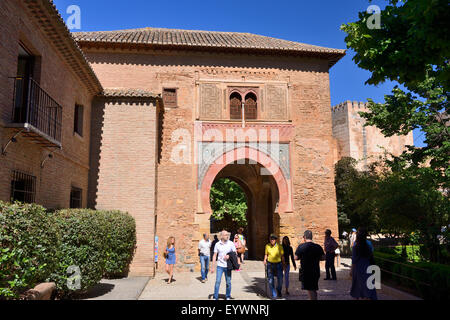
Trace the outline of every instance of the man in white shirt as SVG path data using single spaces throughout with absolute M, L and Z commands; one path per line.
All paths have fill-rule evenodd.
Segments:
M 209 268 L 210 254 L 211 242 L 208 234 L 203 234 L 203 239 L 199 242 L 199 246 L 198 247 L 201 266 L 201 275 L 202 279 L 201 282 L 204 283 L 207 281 Z
M 234 243 L 229 240 L 230 233 L 224 230 L 219 235 L 220 240 L 215 246 L 212 266 L 210 271 L 214 274 L 214 269 L 217 260 L 217 271 L 215 287 L 214 295 L 214 299 L 217 300 L 219 299 L 219 291 L 221 282 L 222 274 L 225 274 L 226 284 L 226 300 L 231 300 L 231 270 L 228 270 L 227 266 L 227 262 L 229 259 L 229 252 L 237 252 Z

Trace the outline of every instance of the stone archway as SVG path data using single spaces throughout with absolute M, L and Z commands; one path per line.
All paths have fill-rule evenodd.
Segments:
M 205 218 L 209 218 L 212 213 L 210 202 L 210 190 L 215 180 L 222 178 L 229 178 L 241 185 L 246 192 L 249 207 L 248 214 L 249 225 L 247 239 L 248 237 L 249 257 L 255 259 L 262 259 L 264 252 L 264 245 L 267 240 L 270 233 L 280 234 L 280 216 L 284 213 L 292 211 L 292 206 L 290 182 L 284 175 L 282 170 L 274 160 L 264 152 L 247 146 L 240 147 L 224 153 L 215 160 L 208 168 L 201 184 L 200 193 L 201 204 Z

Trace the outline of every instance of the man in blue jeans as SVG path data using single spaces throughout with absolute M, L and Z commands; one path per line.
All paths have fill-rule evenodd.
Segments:
M 214 251 L 213 262 L 211 266 L 211 273 L 215 273 L 214 272 L 215 265 L 217 261 L 217 271 L 215 287 L 214 294 L 214 299 L 217 300 L 219 299 L 219 292 L 222 276 L 224 273 L 226 281 L 226 300 L 231 300 L 231 270 L 228 270 L 227 266 L 227 262 L 229 258 L 229 254 L 231 251 L 236 252 L 235 244 L 229 240 L 230 234 L 225 230 L 220 233 L 219 237 L 220 241 L 215 245 Z
M 208 280 L 208 275 L 210 258 L 210 254 L 211 242 L 208 234 L 203 234 L 203 239 L 199 242 L 199 246 L 198 247 L 201 266 L 201 278 L 202 278 L 201 282 L 204 283 Z

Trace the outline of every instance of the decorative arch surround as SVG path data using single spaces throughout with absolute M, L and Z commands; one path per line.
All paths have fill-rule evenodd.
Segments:
M 272 175 L 277 185 L 279 192 L 279 213 L 291 212 L 293 211 L 292 202 L 292 193 L 290 181 L 290 178 L 288 179 L 284 176 L 282 168 L 268 155 L 260 150 L 254 149 L 248 146 L 243 147 L 237 147 L 223 153 L 208 165 L 202 181 L 199 180 L 201 205 L 204 213 L 211 214 L 212 212 L 210 201 L 210 190 L 216 177 L 226 166 L 235 162 L 238 160 L 247 159 L 263 165 L 268 172 Z

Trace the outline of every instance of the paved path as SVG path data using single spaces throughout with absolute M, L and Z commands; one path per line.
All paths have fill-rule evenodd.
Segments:
M 210 274 L 210 280 L 206 283 L 201 283 L 199 273 L 176 273 L 172 285 L 167 284 L 168 275 L 160 271 L 153 280 L 147 277 L 133 277 L 115 280 L 104 280 L 93 288 L 89 293 L 78 298 L 88 300 L 205 300 L 212 299 L 216 274 Z M 267 299 L 265 291 L 265 275 L 263 263 L 258 261 L 246 261 L 241 272 L 233 272 L 232 279 L 232 298 L 236 300 L 263 300 Z M 338 281 L 323 281 L 324 271 L 320 280 L 318 296 L 319 300 L 351 300 L 349 293 L 351 282 L 349 275 L 350 259 L 342 259 L 341 266 L 337 271 Z M 298 271 L 293 271 L 290 278 L 290 296 L 283 296 L 282 300 L 307 300 L 307 293 L 301 290 L 298 278 Z M 397 290 L 384 286 L 378 293 L 378 299 L 383 300 L 408 300 L 417 298 Z M 223 277 L 220 292 L 220 299 L 225 299 L 225 281 Z
M 139 298 L 141 300 L 203 300 L 212 299 L 212 295 L 214 291 L 214 286 L 215 274 L 210 275 L 210 280 L 204 284 L 200 282 L 200 276 L 196 273 L 183 273 L 175 274 L 175 282 L 170 285 L 166 283 L 168 276 L 160 272 L 154 279 L 150 280 Z M 233 272 L 232 287 L 232 298 L 236 300 L 249 300 L 268 299 L 265 295 L 265 274 L 262 262 L 252 261 L 247 261 L 243 267 L 241 272 Z M 342 258 L 342 265 L 337 271 L 338 281 L 324 281 L 324 272 L 319 283 L 319 289 L 318 296 L 319 300 L 351 300 L 349 293 L 351 285 L 351 281 L 349 277 L 349 265 L 350 261 Z M 307 300 L 307 292 L 300 290 L 300 284 L 298 280 L 298 271 L 291 273 L 290 281 L 291 285 L 290 292 L 291 296 L 283 296 L 283 300 Z M 413 297 L 397 290 L 385 287 L 377 293 L 380 300 L 413 299 Z M 223 277 L 220 293 L 220 298 L 223 299 L 225 295 L 225 282 Z
M 150 279 L 149 277 L 131 277 L 129 278 L 120 279 L 114 280 L 103 280 L 98 284 L 91 289 L 88 294 L 83 295 L 78 299 L 85 300 L 137 300 L 140 296 L 147 284 Z

